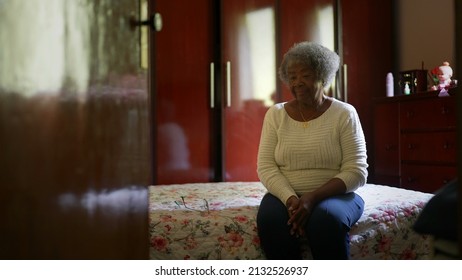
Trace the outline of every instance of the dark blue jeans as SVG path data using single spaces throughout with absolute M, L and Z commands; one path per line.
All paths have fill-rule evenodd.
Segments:
M 323 260 L 332 259 L 349 259 L 349 250 L 350 246 L 349 237 L 349 232 L 352 226 L 358 221 L 362 214 L 364 209 L 364 201 L 357 193 L 349 193 L 341 195 L 334 196 L 322 201 L 315 206 L 309 219 L 305 227 L 306 237 L 314 259 L 319 259 Z M 276 197 L 268 193 L 263 198 L 260 205 L 257 216 L 257 224 L 261 245 L 265 253 L 267 259 L 301 259 L 301 241 L 306 239 L 302 239 L 290 234 L 290 228 L 287 224 L 289 218 L 286 206 Z

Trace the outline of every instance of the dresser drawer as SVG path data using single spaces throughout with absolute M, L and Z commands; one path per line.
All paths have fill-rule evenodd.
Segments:
M 376 105 L 374 117 L 374 139 L 375 143 L 373 148 L 374 152 L 375 162 L 374 169 L 376 174 L 395 176 L 399 175 L 399 148 L 400 150 L 399 141 L 399 108 L 397 103 L 382 103 Z
M 400 185 L 400 178 L 397 172 L 395 176 L 389 175 L 379 174 L 375 173 L 373 177 L 372 179 L 371 177 L 371 182 L 377 184 L 392 186 L 399 187 Z
M 457 166 L 443 166 L 423 165 L 401 164 L 401 186 L 407 189 L 411 189 L 424 192 L 432 193 L 439 189 L 452 180 L 457 176 Z
M 422 129 L 426 130 L 430 129 L 439 128 L 456 127 L 456 105 L 454 97 L 442 97 L 439 98 L 416 100 L 412 102 L 403 102 L 400 107 L 400 129 L 403 130 L 416 130 Z
M 401 133 L 401 161 L 415 161 L 438 162 L 455 164 L 457 156 L 456 153 L 456 131 L 448 131 L 444 132 L 420 133 Z

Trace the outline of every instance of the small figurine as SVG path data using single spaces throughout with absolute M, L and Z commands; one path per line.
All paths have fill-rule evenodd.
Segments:
M 452 86 L 452 82 L 451 77 L 452 79 L 453 72 L 452 68 L 449 66 L 449 62 L 443 62 L 443 64 L 442 65 L 435 68 L 431 71 L 432 76 L 435 78 L 435 82 L 438 82 L 438 85 L 435 85 L 430 88 L 433 90 L 439 90 L 446 89 Z

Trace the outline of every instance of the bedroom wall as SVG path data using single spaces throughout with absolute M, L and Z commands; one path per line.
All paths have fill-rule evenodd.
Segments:
M 449 61 L 454 68 L 456 64 L 455 55 L 455 23 L 454 0 L 402 0 L 397 1 L 398 11 L 397 23 L 399 43 L 399 70 L 403 71 L 417 69 L 421 69 L 422 60 L 424 63 L 424 68 L 430 70 L 439 65 L 444 61 Z

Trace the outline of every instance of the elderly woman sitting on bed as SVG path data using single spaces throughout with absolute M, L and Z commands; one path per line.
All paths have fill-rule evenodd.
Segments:
M 257 217 L 258 231 L 263 249 L 268 259 L 301 259 L 300 241 L 308 240 L 313 259 L 349 259 L 349 231 L 362 215 L 364 207 L 364 200 L 353 191 L 367 182 L 367 158 L 365 140 L 358 114 L 353 106 L 325 95 L 325 89 L 329 86 L 339 67 L 339 58 L 337 54 L 316 43 L 310 42 L 302 42 L 292 47 L 284 56 L 279 71 L 280 78 L 289 87 L 294 99 L 288 102 L 276 104 L 269 109 L 264 119 L 258 157 L 258 176 L 269 192 L 262 198 Z

